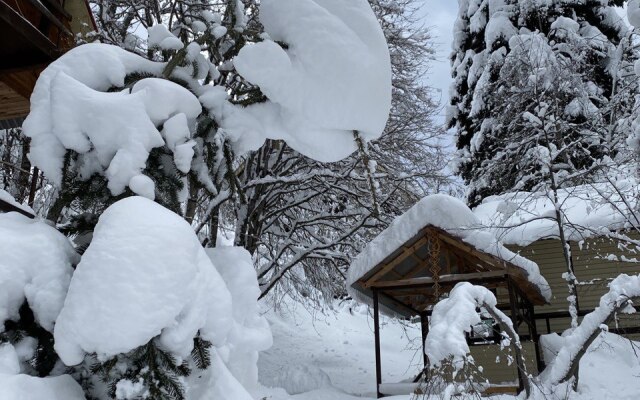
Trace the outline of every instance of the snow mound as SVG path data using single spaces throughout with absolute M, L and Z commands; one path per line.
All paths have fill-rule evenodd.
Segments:
M 14 375 L 0 374 L 0 400 L 85 400 L 82 388 L 68 375 L 40 378 L 22 374 Z
M 558 190 L 558 201 L 566 218 L 565 234 L 568 240 L 578 241 L 627 227 L 633 212 L 637 209 L 638 185 L 635 179 L 630 178 L 611 183 L 602 183 L 583 185 Z M 504 243 L 522 246 L 526 246 L 537 240 L 548 238 L 558 238 L 559 234 L 555 214 L 554 202 L 547 193 L 515 192 L 502 195 L 488 197 L 472 211 L 486 228 Z
M 258 86 L 273 104 L 267 116 L 259 112 L 257 117 L 270 124 L 263 128 L 266 137 L 284 139 L 290 146 L 303 154 L 320 161 L 337 161 L 357 150 L 352 131 L 357 129 L 366 141 L 378 138 L 386 125 L 391 103 L 391 72 L 389 51 L 381 27 L 366 0 L 263 0 L 260 6 L 260 19 L 271 39 L 244 47 L 234 60 L 235 69 L 250 82 Z M 289 49 L 284 49 L 274 41 L 286 43 Z
M 189 224 L 177 215 L 146 198 L 130 197 L 114 204 L 103 213 L 96 226 L 91 244 L 85 253 L 72 278 L 67 297 L 55 327 L 55 349 L 65 364 L 74 365 L 81 362 L 85 353 L 96 353 L 101 360 L 129 351 L 160 335 L 159 344 L 180 357 L 187 357 L 193 346 L 193 338 L 198 331 L 204 339 L 212 342 L 214 346 L 224 344 L 232 325 L 231 296 L 222 279 L 210 261 Z
M 18 355 L 14 346 L 9 343 L 0 344 L 0 374 L 18 374 L 20 371 L 20 365 Z
M 351 287 L 354 283 L 418 233 L 422 229 L 428 226 L 440 228 L 457 237 L 479 250 L 511 263 L 523 269 L 528 275 L 528 280 L 537 286 L 542 294 L 548 301 L 551 297 L 550 287 L 540 272 L 537 264 L 508 250 L 493 234 L 484 230 L 477 216 L 460 200 L 444 194 L 436 194 L 425 197 L 403 214 L 393 220 L 389 226 L 366 246 L 364 250 L 356 257 L 349 268 L 346 282 L 349 293 L 357 299 L 368 302 L 368 298 L 364 298 L 361 294 Z
M 77 261 L 78 257 L 68 239 L 46 223 L 26 217 L 18 213 L 0 213 L 0 333 L 6 320 L 19 318 L 19 309 L 26 299 L 34 314 L 36 320 L 45 330 L 52 331 L 54 323 L 62 307 L 73 271 L 72 266 Z
M 250 253 L 241 247 L 218 247 L 205 250 L 218 270 L 231 294 L 232 302 L 232 310 L 234 322 L 228 337 L 227 346 L 229 350 L 227 368 L 245 388 L 250 389 L 255 388 L 258 382 L 258 375 L 257 364 L 259 351 L 266 350 L 272 346 L 273 340 L 268 322 L 260 313 L 258 309 L 258 298 L 261 293 L 258 284 L 257 277 Z
M 234 375 L 229 370 L 225 364 L 224 359 L 224 353 L 220 352 L 216 349 L 211 349 L 211 359 L 212 363 L 210 367 L 202 373 L 194 374 L 186 379 L 188 383 L 186 397 L 189 400 L 208 400 L 212 399 L 221 400 L 254 400 L 247 390 L 239 383 Z
M 328 375 L 320 368 L 312 364 L 301 364 L 294 362 L 283 366 L 272 383 L 276 387 L 283 388 L 288 394 L 293 395 L 331 387 L 331 381 Z
M 41 378 L 20 374 L 19 358 L 15 349 L 10 343 L 0 344 L 0 400 L 85 400 L 82 389 L 69 375 Z

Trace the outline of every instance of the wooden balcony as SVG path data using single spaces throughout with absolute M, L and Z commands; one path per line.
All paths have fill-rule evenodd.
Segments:
M 90 30 L 96 29 L 86 0 L 0 0 L 0 130 L 19 125 L 21 120 L 29 111 L 29 99 L 39 73 L 51 62 L 75 45 L 74 36 L 82 25 Z

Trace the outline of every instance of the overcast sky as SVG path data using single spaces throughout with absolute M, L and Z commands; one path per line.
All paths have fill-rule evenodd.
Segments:
M 451 82 L 449 57 L 451 50 L 452 34 L 453 26 L 457 12 L 458 2 L 455 0 L 421 0 L 424 4 L 422 11 L 425 25 L 430 27 L 436 43 L 436 60 L 432 62 L 431 70 L 427 78 L 429 85 L 441 91 L 441 104 L 446 105 L 448 102 L 448 90 Z

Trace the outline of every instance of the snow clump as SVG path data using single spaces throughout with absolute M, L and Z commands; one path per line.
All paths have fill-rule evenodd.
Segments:
M 260 18 L 270 39 L 243 48 L 234 60 L 235 69 L 246 79 L 260 88 L 272 105 L 259 107 L 268 110 L 267 115 L 251 110 L 251 114 L 262 122 L 267 137 L 284 139 L 292 148 L 318 161 L 337 161 L 357 150 L 352 131 L 357 130 L 366 141 L 378 138 L 386 125 L 391 103 L 391 72 L 389 52 L 383 32 L 368 2 L 364 0 L 263 0 L 260 6 Z M 276 41 L 287 43 L 288 49 L 282 48 Z
M 5 320 L 18 320 L 20 307 L 26 299 L 35 317 L 36 322 L 45 329 L 51 332 L 62 307 L 73 271 L 72 265 L 77 262 L 78 257 L 67 238 L 45 222 L 28 218 L 18 213 L 0 213 L 0 302 L 0 332 L 2 332 Z

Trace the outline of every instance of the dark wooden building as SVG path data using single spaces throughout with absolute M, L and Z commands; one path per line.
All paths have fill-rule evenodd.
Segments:
M 40 72 L 51 62 L 74 46 L 78 35 L 83 35 L 96 29 L 87 0 L 0 0 L 0 129 L 6 129 L 20 126 L 29 111 L 29 99 Z

